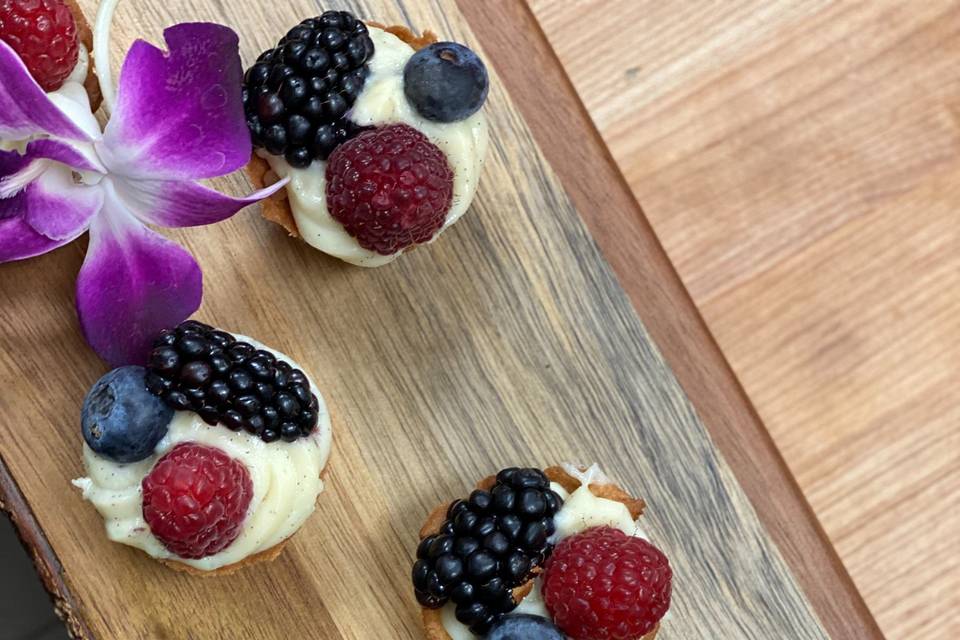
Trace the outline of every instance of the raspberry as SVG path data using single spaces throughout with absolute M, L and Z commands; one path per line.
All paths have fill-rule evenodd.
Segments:
M 452 200 L 453 174 L 443 152 L 418 131 L 404 124 L 394 124 L 367 131 L 344 143 L 331 154 L 326 170 L 326 193 L 329 212 L 362 247 L 383 255 L 390 255 L 414 244 L 429 241 L 442 226 Z
M 78 43 L 76 22 L 70 10 L 62 0 L 0 0 L 0 38 L 13 48 L 23 61 L 31 75 L 45 91 L 52 91 L 59 88 L 74 69 L 78 59 Z
M 200 558 L 220 552 L 237 538 L 253 493 L 252 481 L 245 466 L 218 449 L 188 442 L 180 444 L 161 458 L 142 482 L 143 500 L 143 515 L 152 532 L 168 550 L 183 558 Z
M 549 613 L 559 628 L 574 640 L 637 640 L 651 631 L 666 612 L 670 605 L 672 572 L 667 559 L 661 551 L 641 538 L 627 536 L 622 531 L 608 527 L 595 527 L 565 539 L 559 543 L 545 565 L 542 592 Z

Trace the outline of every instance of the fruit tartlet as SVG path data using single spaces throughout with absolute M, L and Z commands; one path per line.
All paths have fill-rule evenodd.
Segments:
M 253 182 L 261 187 L 279 177 L 290 177 L 286 190 L 264 202 L 264 216 L 323 252 L 353 264 L 371 267 L 387 264 L 419 244 L 431 242 L 465 213 L 475 194 L 488 142 L 487 120 L 481 109 L 488 92 L 488 76 L 483 62 L 468 47 L 452 42 L 438 42 L 430 31 L 418 37 L 405 28 L 364 23 L 348 12 L 328 11 L 294 26 L 273 48 L 263 53 L 245 73 L 243 90 L 246 115 L 256 153 L 247 170 Z
M 93 386 L 83 402 L 81 422 L 84 441 L 84 464 L 88 476 L 73 482 L 104 517 L 108 538 L 140 549 L 173 568 L 203 575 L 229 573 L 254 562 L 273 559 L 311 514 L 324 485 L 321 476 L 332 446 L 329 414 L 315 384 L 290 358 L 245 336 L 235 335 L 189 320 L 157 337 L 147 367 L 127 366 L 110 371 Z
M 77 122 L 95 127 L 96 123 L 93 114 L 99 106 L 101 97 L 91 61 L 93 38 L 91 29 L 75 0 L 39 0 L 32 2 L 21 0 L 8 0 L 0 3 L 0 38 L 16 52 L 30 74 L 55 105 Z M 18 141 L 0 140 L 0 149 L 17 148 Z
M 480 637 L 489 640 L 653 640 L 671 603 L 672 573 L 666 556 L 649 542 L 637 522 L 645 505 L 611 482 L 596 465 L 586 468 L 566 464 L 543 469 L 508 468 L 480 482 L 470 496 L 436 508 L 422 528 L 412 576 L 415 595 L 421 606 L 427 640 L 467 640 Z

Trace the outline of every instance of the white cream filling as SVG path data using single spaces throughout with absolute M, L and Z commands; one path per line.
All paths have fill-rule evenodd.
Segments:
M 66 114 L 75 125 L 93 138 L 99 138 L 101 134 L 100 127 L 92 111 L 87 92 L 84 85 L 87 76 L 90 58 L 86 49 L 81 43 L 78 53 L 78 62 L 74 69 L 61 87 L 47 94 L 51 101 L 62 111 Z
M 394 35 L 375 27 L 369 27 L 369 34 L 375 45 L 375 52 L 369 63 L 370 75 L 347 117 L 361 126 L 404 123 L 420 131 L 444 152 L 454 174 L 452 203 L 443 227 L 431 241 L 463 215 L 473 201 L 488 143 L 487 119 L 481 110 L 465 120 L 451 123 L 433 122 L 422 117 L 407 101 L 403 89 L 403 69 L 415 50 Z M 291 177 L 287 189 L 290 206 L 301 236 L 307 243 L 323 252 L 355 265 L 370 267 L 381 266 L 394 260 L 401 254 L 382 255 L 363 248 L 328 212 L 325 199 L 325 162 L 317 160 L 305 169 L 292 168 L 282 157 L 270 155 L 261 150 L 257 153 L 265 158 L 280 177 Z
M 238 562 L 247 557 L 275 546 L 296 532 L 314 510 L 316 501 L 324 486 L 320 476 L 330 453 L 332 434 L 329 413 L 315 383 L 311 379 L 310 384 L 320 403 L 317 429 L 308 437 L 289 443 L 281 441 L 266 443 L 257 436 L 242 432 L 234 432 L 221 425 L 209 426 L 193 412 L 176 412 L 165 437 L 158 443 L 153 456 L 139 462 L 128 464 L 116 463 L 95 453 L 84 443 L 84 464 L 88 476 L 73 481 L 104 518 L 108 539 L 141 549 L 157 559 L 173 559 L 201 570 L 211 570 Z M 142 481 L 160 457 L 182 442 L 193 442 L 218 448 L 244 464 L 251 476 L 253 495 L 239 536 L 219 553 L 199 559 L 183 559 L 168 551 L 151 532 L 142 515 Z M 286 356 L 244 336 L 236 335 L 238 339 L 270 352 L 294 367 L 299 366 Z
M 646 539 L 646 535 L 630 514 L 626 506 L 620 502 L 595 496 L 588 488 L 590 484 L 600 485 L 612 483 L 595 463 L 582 472 L 576 465 L 564 464 L 564 470 L 581 482 L 580 488 L 569 494 L 558 483 L 551 483 L 551 488 L 564 499 L 564 504 L 554 518 L 557 529 L 551 540 L 554 544 L 565 538 L 595 526 L 609 526 L 623 531 L 629 535 Z M 441 609 L 441 618 L 444 628 L 453 640 L 474 640 L 478 637 L 455 618 L 455 605 L 448 603 Z M 518 605 L 514 612 L 549 617 L 541 592 L 541 580 L 537 578 L 530 592 Z

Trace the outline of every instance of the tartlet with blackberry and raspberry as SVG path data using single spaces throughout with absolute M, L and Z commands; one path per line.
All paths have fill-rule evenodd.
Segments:
M 289 177 L 287 188 L 263 202 L 263 215 L 323 252 L 353 264 L 371 267 L 387 264 L 414 247 L 434 240 L 465 213 L 475 194 L 488 142 L 487 120 L 481 109 L 488 92 L 488 76 L 483 62 L 468 47 L 452 42 L 438 42 L 430 31 L 416 37 L 409 29 L 362 22 L 348 12 L 329 11 L 294 26 L 275 47 L 263 53 L 244 75 L 245 114 L 256 151 L 247 172 L 258 187 Z
M 0 39 L 13 49 L 23 62 L 31 76 L 59 107 L 69 113 L 86 120 L 99 108 L 101 97 L 92 62 L 93 33 L 76 0 L 44 0 L 40 2 L 30 2 L 23 0 L 9 0 L 0 4 Z
M 174 569 L 207 576 L 230 573 L 255 562 L 274 559 L 311 514 L 324 485 L 321 476 L 330 452 L 332 438 L 329 414 L 315 384 L 290 358 L 249 338 L 220 331 L 194 320 L 162 333 L 154 343 L 147 367 L 127 366 L 110 371 L 91 388 L 84 401 L 81 416 L 86 476 L 73 482 L 104 517 L 108 538 L 140 549 Z
M 436 507 L 423 525 L 412 571 L 413 590 L 421 608 L 427 640 L 512 639 L 549 640 L 609 638 L 619 640 L 653 640 L 670 605 L 672 574 L 667 557 L 649 542 L 637 522 L 646 506 L 609 480 L 596 465 L 587 468 L 568 464 L 541 469 L 508 468 L 479 482 L 470 496 Z

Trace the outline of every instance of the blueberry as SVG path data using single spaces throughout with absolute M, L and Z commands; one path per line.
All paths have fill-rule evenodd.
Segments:
M 452 122 L 465 119 L 481 108 L 488 94 L 489 82 L 485 65 L 473 51 L 461 44 L 449 42 L 438 42 L 417 51 L 408 61 L 404 70 L 404 91 L 408 100 L 423 117 L 437 122 Z
M 145 380 L 145 368 L 137 366 L 125 366 L 109 372 L 94 384 L 84 399 L 81 416 L 81 426 L 84 439 L 93 451 L 117 462 L 126 463 L 142 460 L 150 456 L 157 444 L 165 436 L 174 411 L 158 397 L 147 390 Z
M 551 621 L 544 617 L 527 614 L 512 614 L 503 616 L 495 622 L 486 636 L 486 640 L 564 640 L 565 636 L 560 631 Z

